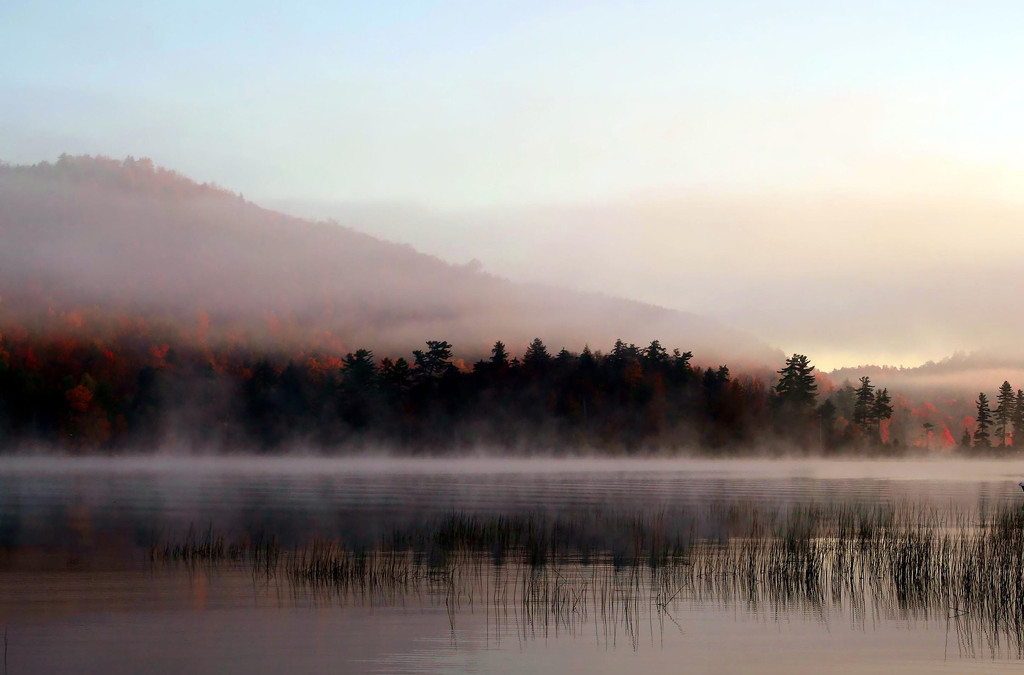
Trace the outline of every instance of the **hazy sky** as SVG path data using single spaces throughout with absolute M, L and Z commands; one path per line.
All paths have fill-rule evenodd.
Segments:
M 650 2 L 633 5 L 600 2 L 304 3 L 113 2 L 67 3 L 6 1 L 0 9 L 0 159 L 17 163 L 53 159 L 60 153 L 146 156 L 201 181 L 215 181 L 253 200 L 331 216 L 460 263 L 478 257 L 487 269 L 518 279 L 560 283 L 722 316 L 789 351 L 806 351 L 826 366 L 881 360 L 909 364 L 963 350 L 1012 343 L 1001 334 L 1024 323 L 1010 314 L 1022 285 L 1017 272 L 1024 257 L 1024 40 L 1024 4 L 1013 2 Z

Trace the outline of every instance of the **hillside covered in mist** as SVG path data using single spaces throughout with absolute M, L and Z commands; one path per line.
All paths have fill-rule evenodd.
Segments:
M 618 338 L 643 344 L 655 339 L 693 351 L 700 362 L 724 361 L 760 365 L 779 361 L 780 353 L 750 337 L 695 315 L 621 299 L 555 288 L 513 283 L 481 271 L 478 265 L 453 266 L 403 245 L 385 242 L 331 222 L 309 222 L 264 209 L 216 186 L 202 185 L 146 161 L 63 156 L 55 163 L 0 168 L 0 322 L 37 332 L 75 329 L 78 334 L 116 330 L 126 322 L 142 320 L 175 338 L 199 345 L 240 342 L 263 349 L 348 351 L 370 345 L 379 356 L 407 353 L 427 339 L 448 339 L 466 358 L 484 355 L 497 338 L 522 348 L 537 335 L 554 348 L 612 344 Z
M 963 358 L 910 370 L 873 367 L 800 375 L 804 393 L 787 403 L 782 353 L 699 316 L 606 296 L 511 282 L 469 265 L 457 266 L 330 222 L 311 222 L 266 210 L 214 185 L 201 185 L 149 162 L 66 156 L 54 164 L 0 168 L 0 448 L 60 446 L 80 451 L 141 449 L 172 445 L 200 448 L 278 450 L 299 445 L 326 450 L 372 446 L 434 451 L 461 449 L 591 448 L 617 452 L 656 451 L 750 452 L 768 448 L 827 452 L 900 452 L 954 447 L 963 429 L 976 429 L 971 402 L 979 373 L 996 388 L 1001 364 Z M 959 443 L 957 451 L 981 453 L 1014 445 L 1004 432 L 997 444 Z M 1012 429 L 1024 428 L 1024 392 L 1019 392 L 1021 416 Z

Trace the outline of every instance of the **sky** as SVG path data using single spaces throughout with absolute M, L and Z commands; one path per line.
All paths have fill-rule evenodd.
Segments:
M 619 295 L 718 317 L 828 368 L 872 362 L 913 365 L 961 350 L 1015 350 L 1013 333 L 1024 326 L 1012 307 L 1022 290 L 1017 261 L 1024 258 L 1023 4 L 1008 2 L 649 2 L 645 3 L 551 2 L 224 3 L 100 1 L 85 3 L 7 0 L 0 10 L 0 159 L 16 164 L 52 160 L 62 153 L 146 157 L 200 181 L 213 181 L 261 204 L 313 217 L 327 217 L 461 264 L 475 258 L 497 275 Z

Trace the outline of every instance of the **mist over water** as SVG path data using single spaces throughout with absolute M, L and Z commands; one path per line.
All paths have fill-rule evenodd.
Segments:
M 752 459 L 720 460 L 680 459 L 400 459 L 366 456 L 349 458 L 270 457 L 0 458 L 0 547 L 49 546 L 57 550 L 73 541 L 87 559 L 89 549 L 117 539 L 126 548 L 146 549 L 151 543 L 183 536 L 189 529 L 211 529 L 233 537 L 263 533 L 292 544 L 318 537 L 340 538 L 352 545 L 372 546 L 398 529 L 425 526 L 450 513 L 485 514 L 543 513 L 553 517 L 573 517 L 598 511 L 611 515 L 667 513 L 714 528 L 712 511 L 740 503 L 771 511 L 811 503 L 867 505 L 913 503 L 927 507 L 973 509 L 1024 499 L 1016 483 L 1024 478 L 1024 461 Z
M 1019 512 L 1024 462 L 955 460 L 439 459 L 272 457 L 215 457 L 51 458 L 33 456 L 0 458 L 0 623 L 8 627 L 13 671 L 61 670 L 76 662 L 100 663 L 105 673 L 129 673 L 145 662 L 149 672 L 273 672 L 286 665 L 309 672 L 524 672 L 556 665 L 568 672 L 616 672 L 641 666 L 656 674 L 680 660 L 713 670 L 724 661 L 774 674 L 846 667 L 851 672 L 932 670 L 953 663 L 960 672 L 1018 658 L 1012 633 L 970 616 L 949 624 L 933 601 L 887 587 L 831 586 L 767 571 L 755 587 L 727 573 L 701 573 L 702 565 L 728 565 L 728 551 L 762 523 L 781 528 L 835 516 L 905 521 L 972 525 L 986 514 Z M 538 528 L 552 539 L 546 559 L 526 564 L 514 550 L 472 553 L 427 544 L 463 528 Z M 227 557 L 175 562 L 174 546 L 202 546 L 223 539 L 224 546 L 269 541 L 281 547 L 273 570 Z M 324 554 L 350 561 L 351 582 L 302 575 L 303 559 Z M 693 548 L 682 560 L 635 557 L 658 539 Z M 768 566 L 809 555 L 798 547 Z M 810 657 L 809 640 L 828 653 Z M 409 541 L 410 551 L 390 547 Z

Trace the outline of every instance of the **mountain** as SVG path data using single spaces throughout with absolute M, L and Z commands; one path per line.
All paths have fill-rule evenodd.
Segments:
M 332 222 L 313 222 L 267 210 L 215 185 L 201 184 L 145 160 L 61 156 L 58 162 L 0 168 L 0 323 L 37 329 L 72 324 L 77 327 L 142 319 L 175 327 L 185 336 L 201 341 L 237 341 L 284 350 L 296 347 L 345 351 L 366 346 L 380 355 L 406 353 L 429 339 L 449 340 L 459 356 L 476 358 L 500 338 L 517 354 L 538 335 L 553 349 L 609 348 L 617 338 L 642 344 L 656 338 L 666 345 L 694 351 L 696 362 L 761 365 L 781 362 L 781 353 L 749 336 L 697 315 L 613 297 L 509 281 L 484 272 L 477 264 L 452 265 L 403 245 L 383 241 Z
M 1024 386 L 1024 359 L 1012 359 L 993 353 L 979 351 L 970 353 L 957 353 L 939 361 L 929 361 L 917 367 L 901 367 L 866 365 L 838 369 L 826 374 L 832 382 L 838 384 L 849 381 L 856 386 L 860 377 L 867 376 L 877 385 L 897 389 L 908 394 L 922 396 L 976 396 L 979 391 L 993 393 L 1005 379 L 1009 381 L 1016 387 Z

